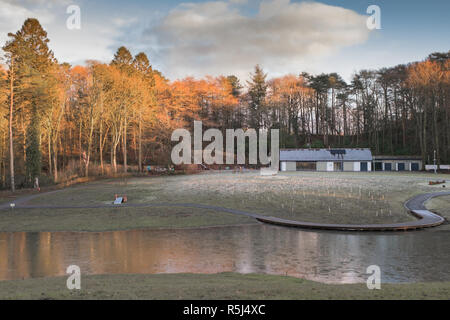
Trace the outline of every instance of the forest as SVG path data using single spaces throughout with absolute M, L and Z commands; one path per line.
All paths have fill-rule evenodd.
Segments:
M 250 71 L 249 81 L 243 81 L 232 75 L 196 79 L 191 77 L 171 81 L 153 67 L 146 54 L 141 52 L 134 55 L 125 47 L 119 47 L 110 63 L 89 60 L 81 67 L 58 61 L 49 47 L 47 33 L 36 19 L 29 18 L 17 32 L 8 34 L 8 41 L 2 45 L 3 53 L 0 68 L 0 187 L 12 189 L 30 187 L 37 176 L 42 182 L 56 183 L 79 177 L 110 175 L 126 172 L 144 172 L 147 165 L 169 165 L 172 146 L 171 133 L 176 128 L 192 128 L 194 119 L 203 121 L 204 129 L 213 128 L 222 129 L 250 128 L 280 129 L 280 148 L 369 147 L 375 155 L 419 155 L 425 163 L 432 163 L 435 155 L 438 164 L 450 164 L 450 52 L 432 53 L 422 61 L 376 70 L 359 70 L 348 84 L 336 73 L 313 75 L 293 69 L 291 74 L 276 78 L 269 78 L 260 64 Z

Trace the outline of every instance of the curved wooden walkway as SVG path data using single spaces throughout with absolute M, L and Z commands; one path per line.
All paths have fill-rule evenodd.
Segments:
M 420 229 L 438 226 L 445 222 L 444 218 L 426 209 L 425 204 L 427 201 L 435 197 L 450 195 L 450 191 L 445 192 L 437 192 L 418 195 L 405 202 L 404 206 L 418 220 L 409 222 L 388 224 L 324 224 L 303 222 L 288 220 L 272 217 L 257 217 L 256 219 L 262 222 L 291 227 L 331 230 L 346 231 L 403 231 Z
M 17 199 L 13 202 L 18 209 L 90 209 L 120 207 L 133 207 L 137 208 L 154 207 L 182 207 L 206 209 L 241 215 L 253 218 L 261 222 L 270 224 L 290 227 L 327 230 L 348 231 L 401 231 L 421 229 L 437 226 L 444 223 L 445 219 L 438 215 L 426 209 L 425 204 L 427 201 L 435 197 L 450 195 L 450 191 L 445 191 L 418 195 L 405 202 L 404 207 L 419 220 L 409 222 L 388 224 L 327 224 L 296 221 L 261 215 L 233 209 L 216 206 L 190 203 L 152 203 L 148 204 L 142 203 L 130 203 L 118 205 L 108 204 L 80 205 L 71 205 L 67 206 L 53 205 L 26 205 L 27 202 L 44 194 L 35 194 Z M 10 203 L 4 203 L 0 205 L 0 210 L 4 210 L 10 208 Z M 58 190 L 45 193 L 50 194 L 59 192 L 63 190 Z

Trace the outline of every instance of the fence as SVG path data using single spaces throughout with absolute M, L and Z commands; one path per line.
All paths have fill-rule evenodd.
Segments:
M 435 171 L 433 170 L 438 169 L 438 166 L 436 165 L 426 165 L 425 168 L 426 171 Z M 440 165 L 439 168 L 439 170 L 450 170 L 450 165 Z

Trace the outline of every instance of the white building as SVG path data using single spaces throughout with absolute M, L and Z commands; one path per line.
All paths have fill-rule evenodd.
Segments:
M 422 169 L 422 162 L 421 157 L 413 156 L 374 156 L 373 158 L 374 167 L 374 171 L 418 171 Z
M 372 171 L 372 163 L 373 157 L 370 149 L 286 149 L 280 151 L 280 170 L 283 171 L 366 171 L 364 172 Z

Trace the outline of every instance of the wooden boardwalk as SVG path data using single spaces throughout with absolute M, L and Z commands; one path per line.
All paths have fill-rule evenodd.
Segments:
M 420 229 L 438 226 L 444 223 L 445 219 L 438 215 L 426 209 L 425 204 L 427 201 L 435 197 L 450 195 L 450 191 L 445 192 L 439 192 L 423 194 L 416 196 L 409 200 L 404 204 L 405 208 L 419 220 L 404 223 L 382 224 L 325 224 L 305 222 L 296 221 L 283 219 L 272 217 L 258 216 L 256 219 L 261 222 L 278 225 L 291 227 L 315 229 L 346 231 L 403 231 Z

